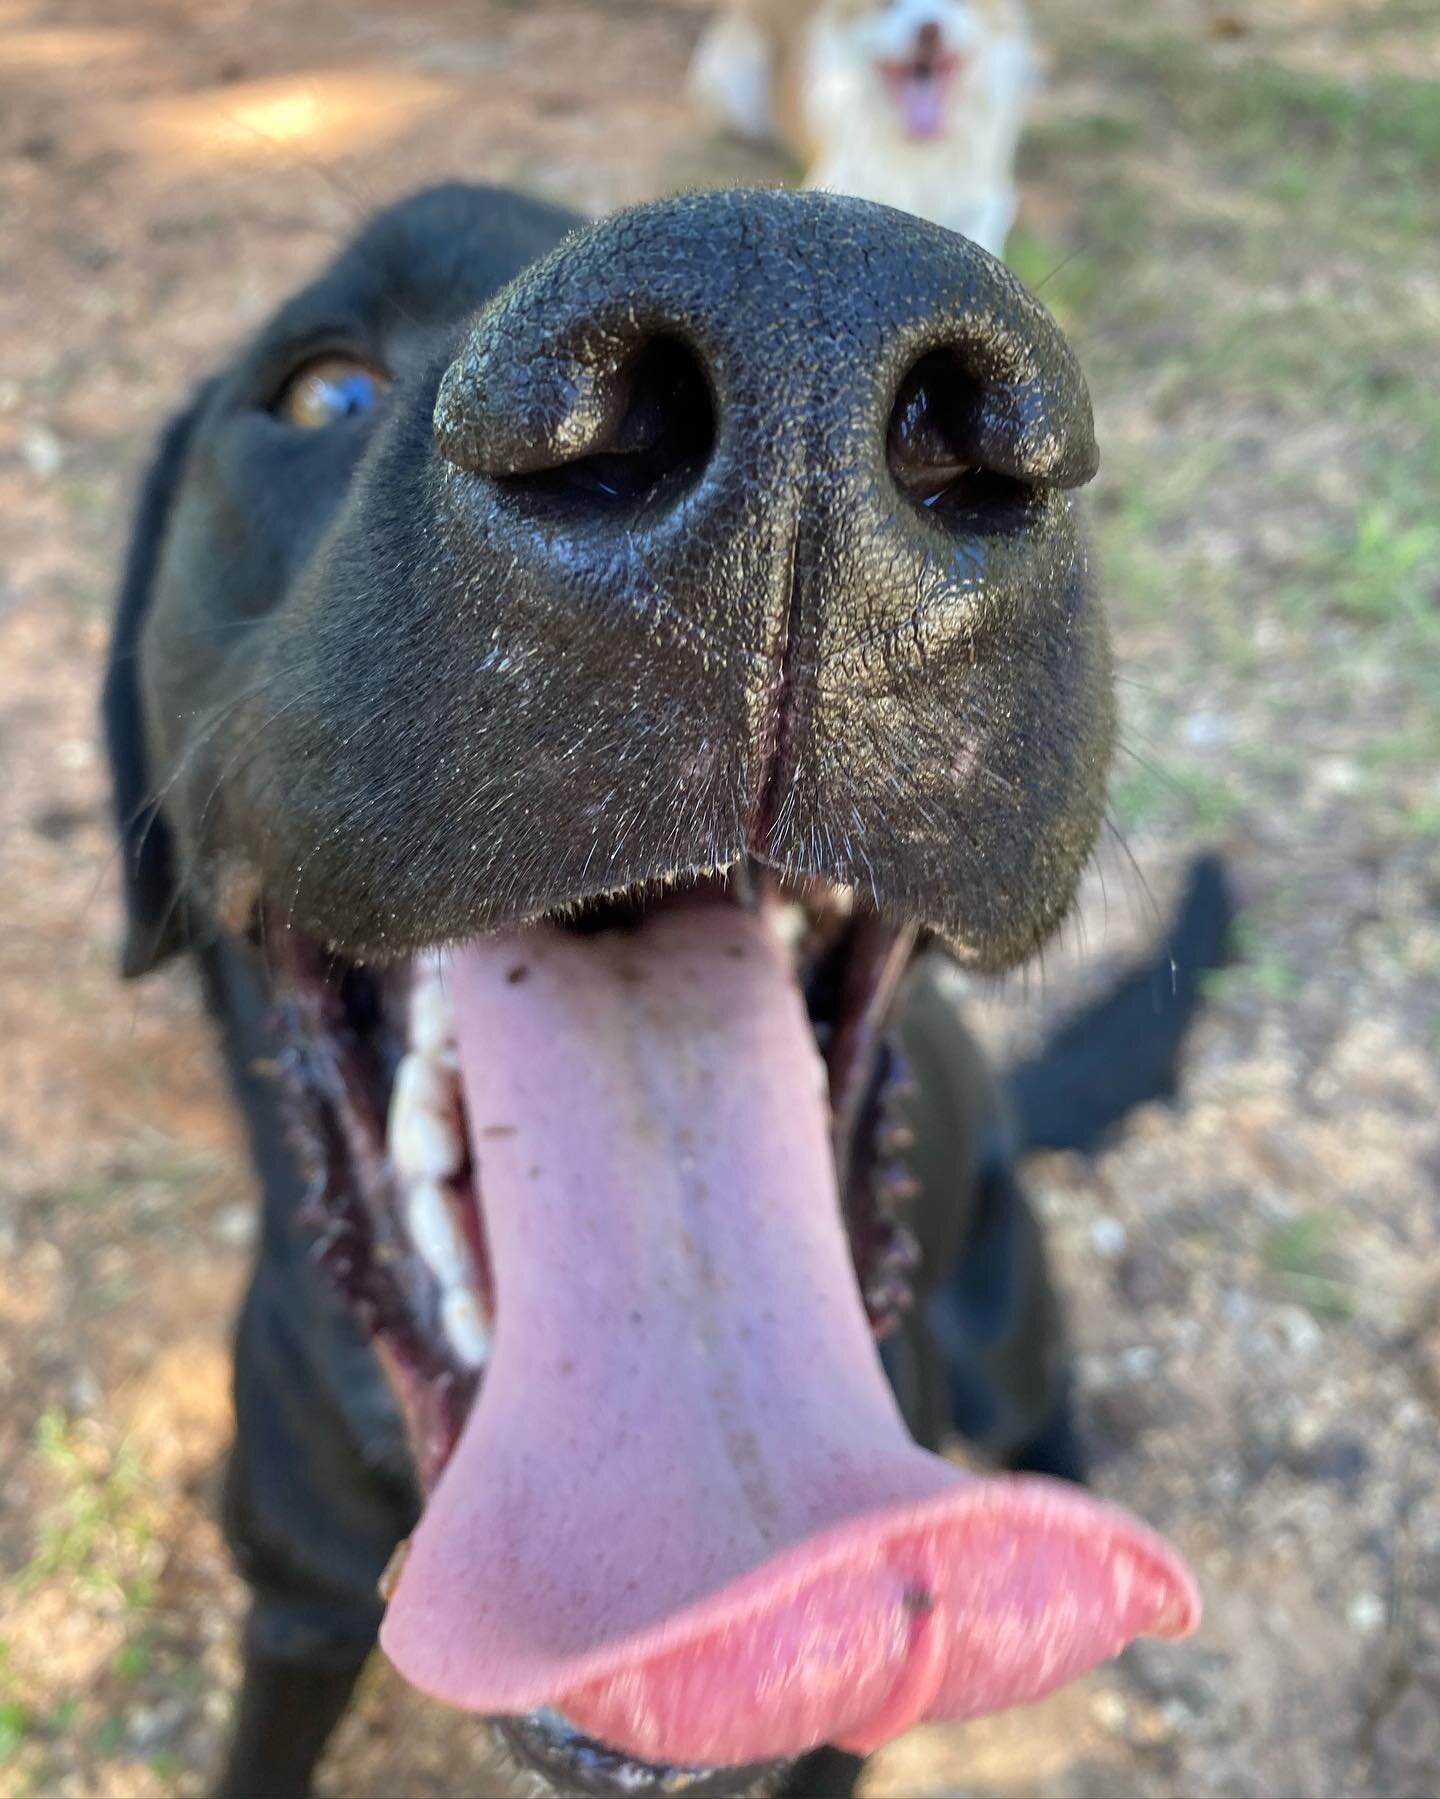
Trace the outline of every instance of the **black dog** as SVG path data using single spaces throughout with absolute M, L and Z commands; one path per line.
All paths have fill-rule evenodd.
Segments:
M 1041 308 L 972 245 L 884 209 L 813 195 L 735 194 L 671 201 L 595 226 L 513 194 L 450 186 L 387 212 L 170 426 L 145 485 L 121 599 L 104 707 L 126 863 L 127 976 L 185 949 L 197 957 L 266 1196 L 261 1250 L 240 1326 L 225 1528 L 254 1595 L 228 1795 L 301 1793 L 377 1633 L 381 1578 L 463 1430 L 502 1290 L 491 1415 L 528 1327 L 521 1288 L 550 1271 L 559 1297 L 532 1338 L 533 1407 L 566 1376 L 600 1383 L 576 1430 L 609 1432 L 567 1463 L 559 1426 L 531 1427 L 554 1467 L 529 1504 L 609 1478 L 609 1446 L 635 1424 L 610 1389 L 660 1376 L 593 1372 L 626 1328 L 667 1343 L 668 1228 L 634 1216 L 611 1160 L 649 1153 L 591 1095 L 709 1082 L 700 1115 L 674 1130 L 670 1163 L 706 1174 L 808 1155 L 811 1104 L 776 1042 L 807 1014 L 824 1061 L 840 1211 L 865 1310 L 879 1331 L 913 1431 L 925 1443 L 957 1424 L 999 1463 L 1079 1478 L 1057 1310 L 1016 1172 L 1018 1127 L 935 977 L 942 955 L 992 969 L 1023 959 L 1067 911 L 1099 821 L 1113 726 L 1107 646 L 1066 493 L 1095 468 L 1088 400 L 1067 348 Z M 516 1752 L 564 1791 L 848 1791 L 859 1761 L 836 1750 L 712 1774 L 620 1756 L 547 1711 L 505 1725 Z M 694 1244 L 708 1189 L 687 1173 L 685 1316 L 743 1338 L 783 1286 L 775 1332 L 821 1330 L 792 1259 L 760 1244 L 780 1200 Z M 1077 1073 L 1106 1015 L 1086 1019 L 1019 1084 L 1022 1130 L 1081 1142 L 1167 1076 L 1093 1093 Z M 549 1102 L 542 1067 L 596 1029 L 543 1153 L 584 1152 L 558 1193 L 592 1237 L 577 1260 L 563 1204 L 531 1256 L 544 1176 L 522 1206 L 503 1204 L 511 1145 Z M 1227 908 L 1206 869 L 1172 947 L 1187 970 L 1216 960 Z M 1194 999 L 1189 985 L 1166 992 L 1125 1044 L 1129 1067 L 1170 1060 Z M 752 1365 L 735 1351 L 740 1413 L 723 1424 L 729 1461 L 763 1487 L 771 1473 L 747 1426 Z M 691 1465 L 672 1436 L 631 1457 L 635 1502 Z M 528 1061 L 543 1074 L 486 1124 L 484 1081 Z M 540 1375 L 550 1343 L 586 1339 L 580 1359 Z M 594 1021 L 635 992 L 629 1036 Z M 839 1378 L 823 1389 L 837 1415 L 860 1401 Z M 524 1575 L 541 1613 L 552 1556 Z M 639 1076 L 614 1071 L 637 1040 L 650 1058 Z M 650 1286 L 613 1301 L 653 1250 Z M 781 1388 L 791 1377 L 777 1351 L 758 1374 Z M 747 1106 L 745 1127 L 719 1144 L 720 1120 Z

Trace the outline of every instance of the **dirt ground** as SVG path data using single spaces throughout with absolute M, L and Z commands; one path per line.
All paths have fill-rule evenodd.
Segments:
M 1092 507 L 1120 649 L 1126 729 L 1107 838 L 1079 918 L 1044 967 L 974 999 L 998 1052 L 1022 1045 L 1154 932 L 1190 848 L 1220 842 L 1246 901 L 1239 963 L 1213 983 L 1176 1107 L 1147 1109 L 1096 1162 L 1051 1157 L 1031 1170 L 1075 1320 L 1084 1411 L 1102 1486 L 1175 1538 L 1200 1574 L 1208 1617 L 1194 1641 L 1137 1649 L 1041 1708 L 969 1727 L 918 1731 L 875 1761 L 867 1790 L 879 1795 L 1431 1794 L 1440 1792 L 1440 262 L 1440 13 L 1417 0 L 1035 0 L 1050 72 L 1023 163 L 1025 204 L 1012 258 L 1070 328 L 1091 376 L 1106 464 Z M 680 80 L 702 11 L 662 0 L 0 0 L 0 1290 L 0 1794 L 165 1795 L 202 1792 L 229 1710 L 239 1595 L 210 1518 L 227 1428 L 226 1338 L 252 1232 L 247 1172 L 184 972 L 123 991 L 114 975 L 118 914 L 94 725 L 95 692 L 130 492 L 154 430 L 190 385 L 378 203 L 439 175 L 506 179 L 597 211 L 676 187 L 786 173 L 706 131 L 687 113 Z M 378 1666 L 323 1775 L 330 1794 L 496 1793 L 477 1728 L 420 1702 Z

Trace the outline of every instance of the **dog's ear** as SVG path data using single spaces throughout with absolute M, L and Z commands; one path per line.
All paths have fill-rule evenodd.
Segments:
M 159 813 L 148 756 L 139 667 L 140 640 L 162 552 L 178 480 L 185 463 L 198 416 L 208 395 L 208 385 L 166 428 L 142 482 L 121 585 L 102 698 L 103 733 L 111 772 L 113 810 L 120 843 L 125 930 L 120 969 L 127 980 L 148 973 L 185 945 L 185 923 L 170 834 Z

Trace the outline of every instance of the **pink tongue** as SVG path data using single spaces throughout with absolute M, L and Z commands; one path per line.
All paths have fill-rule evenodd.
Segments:
M 467 948 L 453 970 L 463 1076 L 497 1294 L 498 1334 L 480 1398 L 424 1513 L 382 1628 L 382 1644 L 405 1678 L 444 1701 L 494 1715 L 550 1705 L 622 1751 L 655 1761 L 724 1764 L 795 1754 L 822 1742 L 871 1748 L 923 1718 L 960 1718 L 1038 1697 L 1142 1634 L 1182 1635 L 1199 1613 L 1188 1573 L 1144 1527 L 1056 1482 L 968 1477 L 910 1442 L 883 1376 L 854 1280 L 836 1192 L 823 1071 L 787 959 L 761 918 L 728 905 L 662 909 L 637 932 L 583 937 L 548 928 Z
M 926 139 L 939 135 L 943 126 L 943 108 L 947 84 L 941 76 L 909 70 L 898 81 L 899 102 L 907 134 L 914 139 Z

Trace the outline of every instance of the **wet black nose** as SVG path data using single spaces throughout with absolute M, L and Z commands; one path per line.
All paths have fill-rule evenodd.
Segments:
M 731 474 L 777 491 L 787 480 L 853 471 L 852 452 L 890 475 L 899 490 L 928 507 L 952 484 L 978 470 L 1058 487 L 1084 482 L 1096 466 L 1088 399 L 1070 352 L 1047 314 L 987 256 L 966 241 L 885 209 L 822 197 L 775 193 L 702 196 L 644 208 L 563 248 L 515 285 L 482 320 L 442 384 L 435 416 L 437 444 L 448 461 L 469 474 L 623 511 L 661 496 L 676 501 L 722 460 Z

